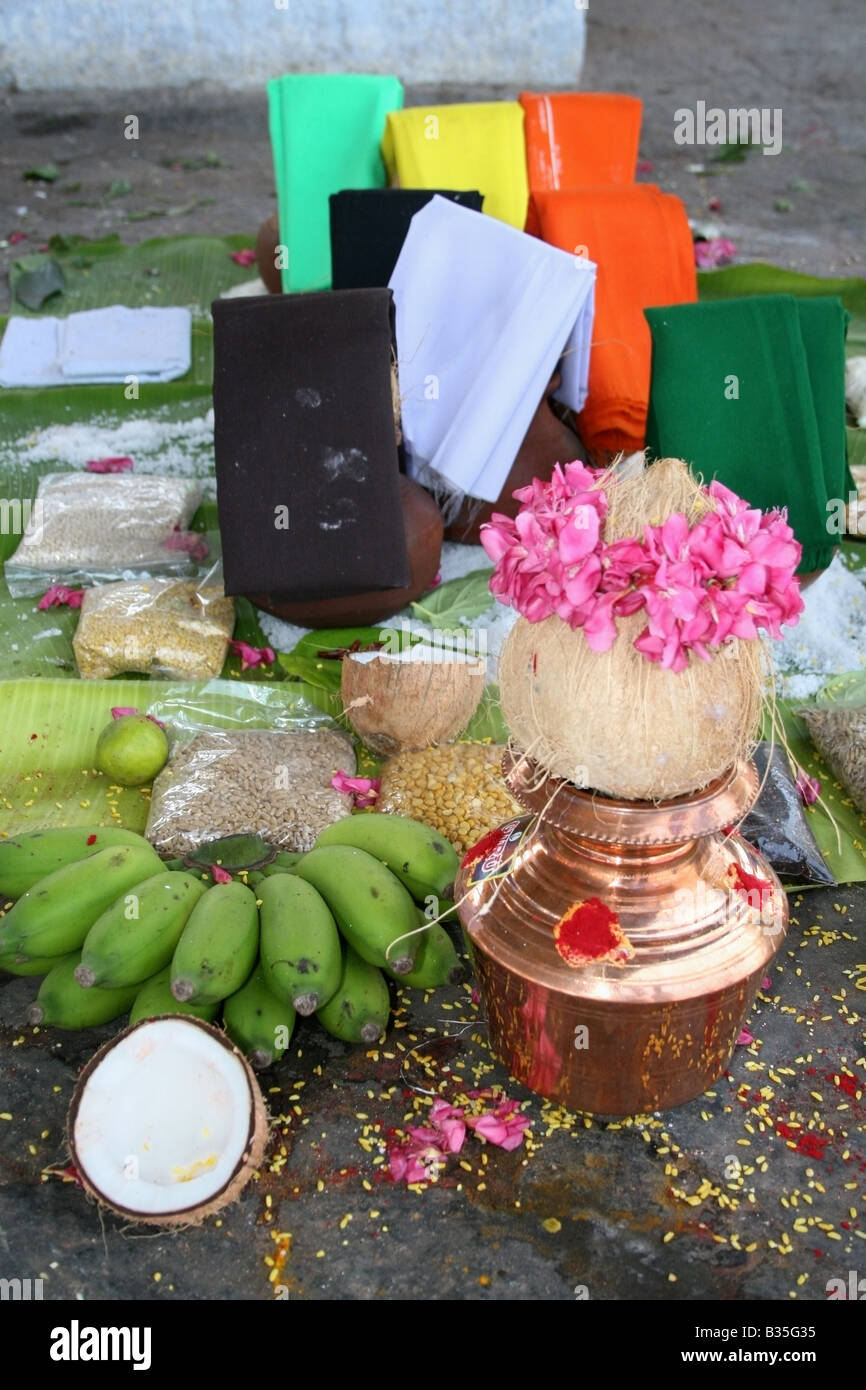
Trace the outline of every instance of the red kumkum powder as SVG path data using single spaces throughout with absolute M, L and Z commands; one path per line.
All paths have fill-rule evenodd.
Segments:
M 623 946 L 623 934 L 620 928 L 618 915 L 612 911 L 597 897 L 574 905 L 554 927 L 554 937 L 557 951 L 569 965 L 579 965 L 608 956 L 618 951 L 622 960 L 628 959 L 628 951 Z

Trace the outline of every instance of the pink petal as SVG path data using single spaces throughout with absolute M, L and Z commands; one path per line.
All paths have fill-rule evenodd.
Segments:
M 378 797 L 381 785 L 381 778 L 351 777 L 341 770 L 332 777 L 331 786 L 340 793 L 353 795 L 355 807 L 362 808 L 375 804 Z
M 111 716 L 116 719 L 129 715 L 135 715 L 139 714 L 139 710 L 134 707 L 111 707 Z M 151 714 L 147 714 L 145 717 L 162 729 L 165 730 L 165 724 Z
M 167 549 L 187 552 L 194 561 L 199 562 L 209 554 L 209 547 L 202 534 L 185 531 L 176 526 L 166 539 L 165 544 Z
M 250 248 L 246 248 L 241 250 L 230 253 L 230 258 L 240 266 L 248 267 L 255 263 L 256 259 L 256 253 L 254 249 Z
M 60 584 L 56 584 L 49 587 L 37 604 L 37 610 L 44 611 L 55 606 L 67 606 L 74 609 L 80 609 L 85 593 L 84 589 L 74 589 Z
M 745 1028 L 740 1031 L 737 1040 L 737 1046 L 750 1046 L 754 1041 L 754 1036 Z
M 112 456 L 88 461 L 85 465 L 86 471 L 102 474 L 114 474 L 132 470 L 134 466 L 134 460 L 128 456 Z
M 15 245 L 20 243 L 28 238 L 28 234 L 18 231 L 10 233 L 7 239 L 10 246 Z
M 761 982 L 761 988 L 764 990 L 771 988 L 772 984 L 771 976 L 764 976 Z
M 803 768 L 798 767 L 795 782 L 796 787 L 802 799 L 806 805 L 813 805 L 818 799 L 821 792 L 821 784 L 819 780 L 811 777 Z
M 636 173 L 639 174 L 650 173 L 654 172 L 654 163 L 650 160 L 644 159 L 638 161 L 636 165 Z
M 232 882 L 232 875 L 217 864 L 210 865 L 210 872 L 215 884 L 227 884 Z
M 229 645 L 231 651 L 240 656 L 242 670 L 251 669 L 260 665 L 268 665 L 273 664 L 276 658 L 275 653 L 270 647 L 256 648 L 243 641 L 230 640 Z

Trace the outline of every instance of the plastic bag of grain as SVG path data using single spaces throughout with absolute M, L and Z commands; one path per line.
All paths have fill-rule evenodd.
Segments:
M 860 813 L 866 816 L 866 706 L 840 706 L 836 707 L 818 706 L 804 708 L 796 711 L 805 723 L 812 741 L 821 758 L 847 790 Z
M 111 581 L 144 575 L 189 572 L 191 557 L 187 527 L 201 499 L 202 487 L 199 480 L 129 473 L 113 474 L 75 472 L 43 476 L 20 543 L 4 569 L 12 597 L 40 594 L 53 582 L 75 584 Z
M 352 796 L 334 790 L 331 780 L 338 771 L 354 774 L 356 763 L 352 741 L 329 718 L 291 690 L 282 686 L 213 680 L 198 693 L 164 697 L 150 706 L 149 712 L 165 724 L 170 741 L 169 761 L 153 783 L 146 835 L 159 852 L 171 857 L 187 854 L 205 841 L 231 834 L 257 834 L 281 848 L 303 852 L 311 848 L 321 829 L 352 812 Z
M 221 585 L 209 576 L 204 582 L 175 579 L 148 579 L 97 586 L 85 592 L 73 646 L 80 675 L 85 679 L 106 679 L 128 671 L 166 678 L 197 680 L 218 678 L 224 663 L 235 620 L 235 601 L 225 596 Z
M 456 743 L 397 755 L 387 760 L 381 768 L 381 787 L 375 810 L 410 817 L 430 825 L 451 842 L 459 853 L 463 853 L 491 830 L 523 810 L 510 794 L 502 774 L 503 746 L 488 744 Z

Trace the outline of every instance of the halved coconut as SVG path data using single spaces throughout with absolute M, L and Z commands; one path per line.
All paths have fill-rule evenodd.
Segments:
M 341 693 L 345 712 L 356 732 L 373 751 L 387 755 L 453 741 L 466 727 L 480 702 L 486 678 L 486 663 L 474 654 L 419 643 L 398 653 L 372 652 L 347 653 L 342 662 Z
M 84 1186 L 101 1204 L 128 1218 L 151 1225 L 196 1225 L 236 1199 L 263 1159 L 268 1133 L 268 1118 L 261 1091 L 245 1058 L 220 1030 L 189 1016 L 165 1016 L 135 1024 L 104 1045 L 85 1067 L 77 1083 L 69 1110 L 68 1137 L 72 1159 Z

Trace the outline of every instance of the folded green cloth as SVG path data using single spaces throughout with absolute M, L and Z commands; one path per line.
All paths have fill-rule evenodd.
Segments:
M 329 289 L 331 280 L 329 196 L 342 190 L 383 187 L 386 180 L 380 149 L 387 113 L 403 106 L 403 88 L 397 77 L 348 74 L 289 74 L 268 82 L 269 124 L 276 179 L 281 243 L 288 247 L 288 264 L 281 267 L 284 292 Z
M 789 521 L 803 548 L 800 573 L 826 568 L 841 537 L 827 529 L 829 500 L 846 498 L 850 486 L 846 455 L 844 388 L 844 343 L 849 316 L 836 298 L 798 299 L 788 295 L 769 295 L 646 309 L 652 336 L 652 371 L 646 442 L 652 457 L 683 457 L 708 482 L 714 477 L 759 508 L 787 507 Z

